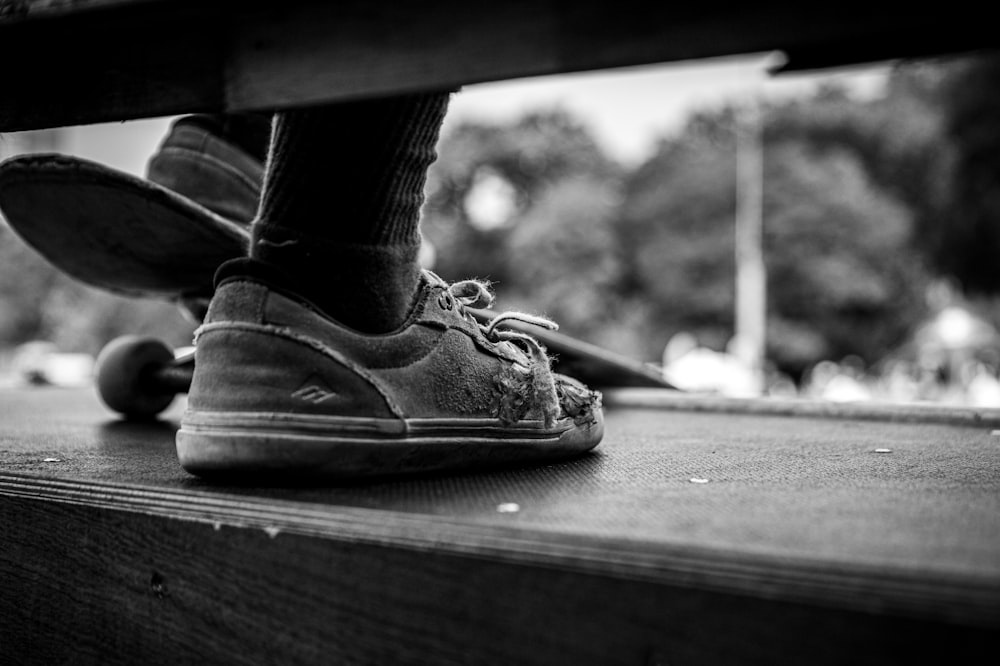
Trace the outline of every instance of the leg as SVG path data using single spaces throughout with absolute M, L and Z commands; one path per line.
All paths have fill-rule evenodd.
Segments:
M 277 114 L 261 207 L 254 232 L 251 256 L 288 272 L 304 296 L 340 322 L 369 333 L 388 331 L 400 325 L 412 304 L 420 277 L 418 258 L 420 239 L 418 227 L 427 169 L 436 157 L 435 147 L 448 102 L 449 92 L 352 103 L 318 109 Z

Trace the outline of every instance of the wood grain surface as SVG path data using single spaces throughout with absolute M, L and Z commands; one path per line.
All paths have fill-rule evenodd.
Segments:
M 721 591 L 695 585 L 637 580 L 624 576 L 426 547 L 412 548 L 332 538 L 227 518 L 208 522 L 101 507 L 86 501 L 56 502 L 5 496 L 0 506 L 5 532 L 0 566 L 5 591 L 0 597 L 0 645 L 17 663 L 172 664 L 182 663 L 649 664 L 915 663 L 932 655 L 983 664 L 995 647 L 996 628 L 928 620 L 877 612 L 858 613 L 832 607 Z
M 608 412 L 608 435 L 597 454 L 555 465 L 464 475 L 377 481 L 336 487 L 227 487 L 198 482 L 177 467 L 172 448 L 179 405 L 161 423 L 135 424 L 114 421 L 88 391 L 6 389 L 0 400 L 0 663 L 310 663 L 579 664 L 986 663 L 1000 637 L 1000 455 L 990 430 L 980 424 L 855 420 L 844 412 L 819 418 L 754 413 L 673 409 L 612 407 Z M 519 502 L 519 512 L 497 513 L 501 501 Z M 702 485 L 688 482 L 697 469 L 710 480 Z M 889 446 L 890 454 L 872 453 L 873 446 Z

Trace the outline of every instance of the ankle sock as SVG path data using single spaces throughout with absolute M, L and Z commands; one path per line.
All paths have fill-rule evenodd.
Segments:
M 357 329 L 372 333 L 392 331 L 405 321 L 420 283 L 418 218 L 423 203 L 427 169 L 436 157 L 435 146 L 451 93 L 433 93 L 345 103 L 316 109 L 276 113 L 260 209 L 252 230 L 251 258 L 276 266 L 293 280 L 299 292 L 333 318 Z

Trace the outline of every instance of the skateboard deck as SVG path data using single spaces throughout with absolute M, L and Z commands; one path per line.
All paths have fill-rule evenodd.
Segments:
M 539 341 L 546 349 L 553 360 L 553 368 L 557 371 L 575 378 L 594 388 L 627 387 L 676 388 L 665 380 L 659 370 L 650 365 L 567 335 L 514 321 L 503 323 L 504 327 L 527 333 Z M 488 324 L 496 315 L 493 311 L 471 310 L 474 317 L 482 324 Z
M 155 183 L 83 159 L 53 154 L 19 156 L 0 163 L 0 211 L 16 234 L 58 269 L 89 285 L 124 295 L 166 298 L 211 295 L 215 269 L 226 260 L 246 254 L 250 235 L 247 227 L 224 218 L 193 201 Z
M 47 154 L 16 157 L 0 163 L 0 210 L 14 231 L 55 267 L 89 285 L 124 295 L 163 298 L 184 302 L 196 316 L 205 314 L 195 306 L 211 295 L 215 271 L 225 261 L 248 254 L 249 228 L 224 218 L 193 201 L 159 185 L 81 158 Z M 554 357 L 554 368 L 596 388 L 628 386 L 673 388 L 656 369 L 633 359 L 559 333 L 528 327 L 522 329 L 536 337 Z M 143 386 L 162 398 L 187 390 L 194 360 L 187 358 L 156 370 L 143 379 Z M 130 384 L 136 377 L 117 377 L 125 365 L 108 364 L 110 376 L 99 377 L 99 384 Z M 484 323 L 493 317 L 492 313 L 479 311 L 474 314 Z M 160 410 L 145 408 L 133 415 L 150 416 Z M 130 398 L 115 410 L 130 414 Z M 121 352 L 122 358 L 131 359 L 130 352 Z M 129 388 L 129 396 L 143 392 Z M 169 381 L 160 381 L 160 375 L 169 376 Z M 510 328 L 523 328 L 514 322 Z

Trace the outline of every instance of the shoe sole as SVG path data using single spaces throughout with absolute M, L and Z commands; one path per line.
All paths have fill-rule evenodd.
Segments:
M 254 413 L 208 413 L 188 411 L 176 436 L 177 453 L 182 468 L 201 477 L 246 477 L 274 479 L 342 479 L 461 470 L 512 465 L 565 458 L 584 453 L 594 448 L 603 436 L 603 419 L 599 411 L 595 422 L 579 425 L 565 419 L 550 430 L 529 422 L 508 427 L 496 421 L 465 419 L 410 419 L 406 421 L 369 418 L 307 417 L 290 414 Z

